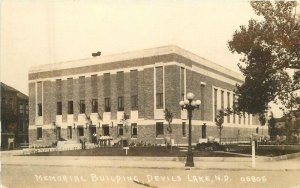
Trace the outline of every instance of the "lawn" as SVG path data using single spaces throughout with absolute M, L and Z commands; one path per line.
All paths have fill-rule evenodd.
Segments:
M 102 147 L 98 148 L 82 150 L 58 151 L 50 152 L 44 152 L 32 154 L 30 155 L 37 156 L 126 156 L 125 151 L 118 147 Z M 165 157 L 185 157 L 186 155 L 186 151 L 183 151 L 179 148 L 175 147 L 171 150 L 164 147 L 131 147 L 128 151 L 128 156 L 132 156 Z M 193 151 L 194 157 L 242 157 L 239 155 L 228 153 L 221 153 L 210 151 L 195 151 L 197 150 Z
M 269 150 L 263 149 L 256 149 L 255 152 L 256 155 L 261 156 L 271 157 L 284 155 L 294 153 L 296 153 L 300 151 L 290 150 L 285 150 L 275 149 L 271 150 L 267 149 Z M 248 154 L 251 155 L 252 153 L 252 151 L 250 147 L 246 148 L 238 150 L 232 151 L 234 153 Z

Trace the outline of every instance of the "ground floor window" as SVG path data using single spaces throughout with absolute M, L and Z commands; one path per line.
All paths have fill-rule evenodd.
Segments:
M 163 122 L 157 122 L 156 125 L 156 137 L 160 136 L 158 135 L 163 135 L 164 133 L 164 129 Z
M 103 136 L 109 136 L 109 126 L 107 125 L 102 125 L 102 128 Z
M 182 122 L 182 136 L 185 137 L 186 137 L 186 122 Z
M 61 127 L 57 127 L 56 130 L 57 141 L 58 140 L 62 139 L 61 138 Z
M 78 136 L 84 136 L 84 131 L 83 127 L 79 127 L 81 128 L 78 128 Z
M 206 137 L 206 124 L 202 125 L 202 138 L 205 139 Z
M 123 136 L 123 124 L 119 124 L 118 127 L 118 134 L 119 136 Z
M 43 128 L 39 127 L 37 129 L 37 140 L 41 140 L 42 138 L 42 129 Z
M 137 138 L 137 124 L 136 123 L 132 123 L 131 126 L 131 137 L 133 138 Z
M 72 139 L 72 126 L 68 126 L 67 133 L 67 137 L 68 139 Z

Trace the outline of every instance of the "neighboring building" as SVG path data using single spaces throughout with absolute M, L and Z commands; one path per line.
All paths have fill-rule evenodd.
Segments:
M 199 139 L 209 136 L 218 137 L 218 132 L 214 120 L 217 109 L 231 107 L 236 96 L 233 92 L 236 83 L 243 83 L 243 77 L 239 74 L 175 46 L 167 46 L 151 49 L 108 56 L 103 56 L 82 60 L 32 67 L 29 73 L 29 140 L 32 145 L 51 145 L 58 140 L 66 140 L 79 141 L 80 137 L 86 137 L 89 143 L 93 141 L 92 135 L 96 133 L 98 138 L 102 135 L 110 135 L 115 139 L 122 136 L 130 137 L 132 142 L 143 142 L 159 144 L 164 143 L 164 137 L 170 135 L 167 131 L 167 123 L 164 119 L 164 109 L 168 109 L 174 115 L 172 125 L 173 130 L 172 136 L 175 140 L 175 144 L 187 144 L 188 124 L 186 111 L 182 111 L 179 103 L 189 91 L 195 93 L 195 99 L 200 99 L 202 103 L 200 109 L 194 111 L 193 116 L 192 142 L 197 143 Z M 235 114 L 225 118 L 224 128 L 222 137 L 236 138 L 238 136 L 247 137 L 255 131 L 259 124 L 256 117 L 246 114 L 240 118 Z M 126 125 L 123 121 L 124 113 L 129 116 Z
M 14 142 L 14 146 L 17 147 L 24 143 L 28 143 L 28 123 L 29 119 L 28 106 L 28 96 L 13 88 L 1 82 L 1 148 L 8 149 L 8 144 Z

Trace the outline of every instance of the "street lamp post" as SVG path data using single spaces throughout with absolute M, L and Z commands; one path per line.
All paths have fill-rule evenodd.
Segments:
M 179 103 L 182 109 L 186 109 L 188 113 L 189 125 L 188 145 L 187 158 L 185 166 L 188 167 L 194 167 L 193 154 L 191 144 L 191 137 L 192 139 L 191 133 L 192 127 L 191 123 L 192 117 L 192 113 L 194 109 L 199 109 L 201 102 L 200 100 L 193 100 L 195 95 L 192 93 L 188 93 L 187 95 L 187 99 L 183 101 L 179 101 L 181 102 Z

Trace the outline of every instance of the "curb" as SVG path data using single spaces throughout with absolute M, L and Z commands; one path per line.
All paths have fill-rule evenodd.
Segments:
M 291 159 L 295 158 L 300 157 L 300 152 L 296 153 L 288 154 L 284 155 L 275 157 L 270 157 L 265 160 L 267 161 L 278 161 Z
M 281 169 L 257 168 L 250 168 L 252 167 L 246 168 L 227 168 L 207 167 L 184 167 L 184 165 L 181 167 L 164 167 L 144 166 L 119 166 L 103 165 L 99 166 L 97 165 L 93 165 L 93 167 L 102 168 L 107 168 L 126 169 L 148 169 L 167 170 L 176 170 L 174 169 L 181 170 L 191 170 L 189 171 L 198 170 L 206 170 L 225 171 L 280 171 L 284 172 L 289 171 L 300 171 L 300 169 Z M 70 165 L 64 164 L 59 164 L 61 165 L 55 164 L 53 164 L 49 166 L 56 167 L 70 167 Z M 35 166 L 45 166 L 45 164 L 25 164 L 21 166 L 30 166 L 28 167 Z M 91 167 L 91 165 L 80 164 L 76 166 L 79 167 Z M 1 165 L 10 166 L 14 166 L 17 164 L 3 164 Z

